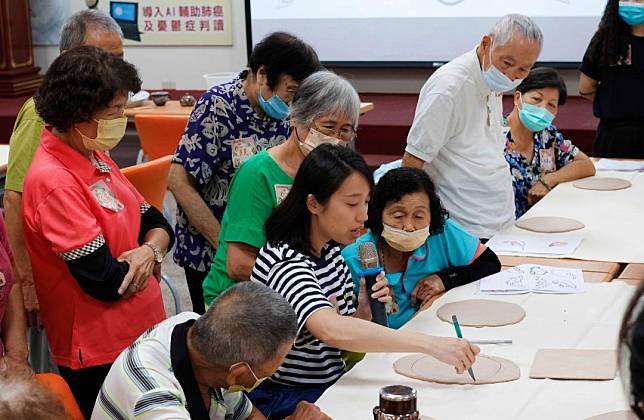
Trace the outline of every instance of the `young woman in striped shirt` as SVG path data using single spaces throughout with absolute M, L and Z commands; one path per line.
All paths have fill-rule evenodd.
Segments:
M 339 245 L 353 242 L 359 235 L 367 216 L 367 209 L 373 186 L 371 174 L 362 157 L 348 148 L 326 144 L 317 147 L 309 154 L 300 167 L 289 195 L 273 213 L 265 225 L 267 244 L 260 250 L 250 279 L 266 284 L 285 297 L 297 314 L 299 331 L 293 347 L 277 372 L 249 395 L 253 404 L 269 418 L 281 418 L 291 412 L 301 400 L 313 402 L 344 373 L 345 366 L 340 350 L 355 352 L 416 352 L 425 353 L 453 366 L 460 373 L 473 364 L 480 349 L 465 340 L 453 338 L 445 338 L 391 329 L 370 322 L 371 314 L 364 284 L 355 304 L 351 275 L 341 255 Z M 392 301 L 385 276 L 381 274 L 372 291 L 372 296 L 385 303 Z

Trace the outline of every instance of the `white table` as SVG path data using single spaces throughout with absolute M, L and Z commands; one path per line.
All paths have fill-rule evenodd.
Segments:
M 576 219 L 585 224 L 586 228 L 569 233 L 584 236 L 584 240 L 574 253 L 566 256 L 555 256 L 559 258 L 565 257 L 577 259 L 623 263 L 644 263 L 644 248 L 641 241 L 644 236 L 644 173 L 636 172 L 619 172 L 601 171 L 596 174 L 600 177 L 614 177 L 626 179 L 632 183 L 632 187 L 616 191 L 595 191 L 575 188 L 572 182 L 561 184 L 555 188 L 525 214 L 521 219 L 540 216 L 556 216 Z M 517 228 L 513 226 L 502 233 L 528 235 L 544 235 Z
M 394 372 L 393 363 L 405 354 L 370 354 L 326 392 L 316 404 L 335 420 L 347 419 L 352 420 L 371 419 L 370 412 L 378 401 L 378 392 L 381 387 L 393 384 L 402 384 L 414 387 L 418 392 L 418 405 L 420 413 L 438 420 L 460 419 L 583 419 L 593 415 L 627 408 L 620 380 L 602 381 L 562 381 L 529 379 L 529 372 L 536 351 L 541 348 L 615 349 L 621 318 L 634 287 L 621 282 L 587 284 L 587 293 L 575 295 L 554 295 L 532 294 L 505 296 L 483 296 L 478 291 L 478 281 L 451 291 L 434 303 L 430 309 L 421 313 L 403 328 L 435 335 L 454 336 L 453 325 L 439 320 L 434 313 L 444 303 L 472 298 L 495 299 L 517 303 L 526 310 L 526 318 L 518 324 L 504 327 L 479 329 L 463 327 L 464 337 L 472 339 L 510 338 L 515 342 L 508 346 L 481 346 L 483 353 L 510 359 L 520 366 L 521 377 L 518 381 L 486 385 L 440 385 L 407 378 Z
M 0 144 L 0 172 L 6 172 L 6 165 L 8 164 L 9 152 L 9 145 L 2 144 L 1 146 Z

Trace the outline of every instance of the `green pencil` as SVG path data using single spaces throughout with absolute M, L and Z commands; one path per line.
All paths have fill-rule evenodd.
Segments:
M 452 315 L 452 319 L 456 334 L 458 338 L 463 338 L 459 323 L 457 318 L 456 315 Z M 474 375 L 472 367 L 470 367 L 469 369 L 468 367 L 468 372 L 472 379 L 476 382 L 476 379 Z

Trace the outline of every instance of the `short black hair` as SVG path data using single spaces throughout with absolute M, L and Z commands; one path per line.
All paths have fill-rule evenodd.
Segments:
M 321 69 L 321 65 L 316 51 L 309 45 L 300 39 L 290 34 L 283 32 L 274 32 L 263 39 L 254 47 L 250 56 L 248 66 L 255 75 L 262 65 L 265 66 L 268 86 L 274 88 L 277 84 L 281 76 L 285 74 L 290 76 L 298 83 L 302 81 L 311 74 Z
M 288 195 L 267 220 L 265 226 L 267 242 L 274 246 L 284 243 L 305 255 L 310 254 L 310 227 L 311 215 L 307 206 L 307 198 L 311 193 L 321 205 L 326 203 L 348 177 L 355 172 L 361 174 L 369 184 L 370 192 L 374 191 L 372 174 L 362 156 L 349 148 L 340 145 L 322 144 L 311 151 L 302 163 L 295 177 L 293 185 Z
M 425 192 L 429 198 L 430 224 L 429 229 L 431 234 L 442 232 L 444 226 L 444 222 L 448 215 L 447 211 L 443 208 L 433 183 L 425 171 L 417 168 L 405 167 L 401 167 L 389 171 L 381 177 L 375 187 L 373 197 L 369 206 L 368 215 L 368 219 L 366 225 L 375 236 L 381 236 L 383 229 L 383 224 L 382 215 L 385 208 L 389 203 L 397 202 L 406 195 L 419 192 Z
M 91 46 L 80 46 L 71 49 L 58 56 L 50 66 L 45 75 L 43 81 L 34 98 L 38 114 L 45 122 L 61 131 L 68 131 L 74 124 L 90 121 L 100 111 L 108 107 L 110 103 L 118 93 L 138 92 L 142 84 L 137 71 L 133 65 L 98 48 Z
M 564 105 L 567 98 L 567 88 L 565 82 L 558 72 L 554 69 L 549 67 L 539 67 L 531 70 L 528 75 L 517 88 L 517 91 L 524 93 L 531 90 L 546 88 L 554 88 L 558 89 L 559 93 L 558 105 Z

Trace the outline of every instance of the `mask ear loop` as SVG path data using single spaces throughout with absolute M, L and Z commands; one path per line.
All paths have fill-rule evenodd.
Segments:
M 296 135 L 296 137 L 299 143 L 303 143 L 299 136 L 299 134 L 296 127 L 293 124 L 293 128 Z
M 491 55 L 494 43 L 494 38 L 492 38 L 492 40 L 490 43 L 489 52 L 487 56 L 488 56 L 489 60 L 490 67 L 486 70 L 483 71 L 488 71 L 491 69 L 492 65 L 492 60 Z M 484 57 L 485 59 L 485 56 Z

